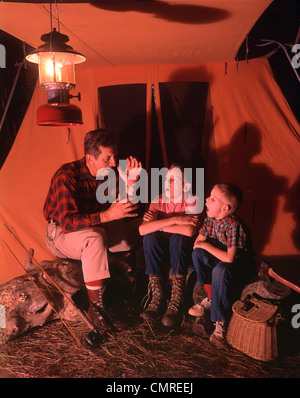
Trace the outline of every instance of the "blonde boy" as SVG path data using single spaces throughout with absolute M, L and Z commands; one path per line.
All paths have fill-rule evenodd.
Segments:
M 242 203 L 243 198 L 241 190 L 236 186 L 232 184 L 219 184 L 215 185 L 206 201 L 206 217 L 194 245 L 194 249 L 192 254 L 193 264 L 197 274 L 197 280 L 198 284 L 204 286 L 208 296 L 201 303 L 194 306 L 189 310 L 189 314 L 195 316 L 203 316 L 206 310 L 211 310 L 211 321 L 215 323 L 215 329 L 211 336 L 211 340 L 223 340 L 225 336 L 226 326 L 230 313 L 232 301 L 232 294 L 234 290 L 243 286 L 253 277 L 255 269 L 252 250 L 248 232 L 237 215 L 234 214 Z

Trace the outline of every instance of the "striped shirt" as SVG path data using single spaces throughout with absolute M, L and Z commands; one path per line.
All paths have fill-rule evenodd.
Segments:
M 165 194 L 161 194 L 151 202 L 148 211 L 158 211 L 159 215 L 158 219 L 162 218 L 166 218 L 170 217 L 174 215 L 180 215 L 191 214 L 198 215 L 202 212 L 203 208 L 200 203 L 199 197 L 192 197 L 190 194 L 186 200 L 183 193 L 182 197 L 182 201 L 179 203 L 173 203 L 167 198 Z
M 234 214 L 232 214 L 219 220 L 212 218 L 206 217 L 203 224 L 200 229 L 199 234 L 207 238 L 216 239 L 221 243 L 228 248 L 250 249 L 247 233 L 245 227 L 243 226 L 239 217 Z
M 49 221 L 52 219 L 59 223 L 65 233 L 76 231 L 80 229 L 97 225 L 101 223 L 100 212 L 106 210 L 110 205 L 109 203 L 101 204 L 97 201 L 96 194 L 97 189 L 103 181 L 98 181 L 95 177 L 91 175 L 86 165 L 85 157 L 81 158 L 83 159 L 62 165 L 53 176 L 43 209 L 44 217 Z

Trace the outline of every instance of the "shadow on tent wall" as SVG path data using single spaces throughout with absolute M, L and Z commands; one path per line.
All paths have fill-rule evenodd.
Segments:
M 173 4 L 166 2 L 156 1 L 139 1 L 131 2 L 116 0 L 105 3 L 103 2 L 97 3 L 92 1 L 93 6 L 99 8 L 111 11 L 122 12 L 136 11 L 136 12 L 153 14 L 157 18 L 173 22 L 193 24 L 203 24 L 214 23 L 229 18 L 230 14 L 227 10 L 221 8 L 204 6 L 193 4 Z
M 286 176 L 276 175 L 268 165 L 260 161 L 254 160 L 255 156 L 259 154 L 262 150 L 262 135 L 256 124 L 243 124 L 234 134 L 229 144 L 217 150 L 218 166 L 222 178 L 222 182 L 230 182 L 239 186 L 242 190 L 244 197 L 243 204 L 238 212 L 250 230 L 251 231 L 254 249 L 259 256 L 262 253 L 265 246 L 269 241 L 279 204 L 279 197 L 287 195 L 288 191 L 288 180 Z M 211 182 L 213 187 L 215 182 Z

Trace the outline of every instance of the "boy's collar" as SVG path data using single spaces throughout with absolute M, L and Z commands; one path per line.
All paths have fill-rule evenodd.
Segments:
M 233 218 L 235 217 L 234 213 L 232 213 L 220 219 L 212 218 L 214 220 L 220 223 L 221 224 L 225 223 L 228 219 Z

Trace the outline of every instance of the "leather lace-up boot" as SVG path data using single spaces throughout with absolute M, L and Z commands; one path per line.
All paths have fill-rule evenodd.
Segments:
M 184 309 L 184 303 L 185 285 L 186 277 L 184 276 L 172 275 L 172 283 L 171 298 L 166 312 L 162 320 L 162 325 L 169 327 L 176 327 L 181 325 L 183 319 Z
M 127 328 L 128 324 L 127 322 L 116 318 L 110 310 L 105 307 L 104 303 L 104 299 L 105 286 L 103 285 L 99 288 L 98 295 L 98 301 L 95 302 L 90 299 L 89 302 L 89 306 L 87 314 L 93 324 L 97 327 L 102 327 L 108 329 L 116 330 L 118 331 L 123 330 Z
M 162 278 L 158 276 L 149 276 L 149 283 L 148 288 L 151 295 L 151 299 L 150 303 L 146 309 L 140 315 L 141 318 L 148 321 L 156 319 L 162 316 L 166 301 L 164 296 L 162 282 Z

